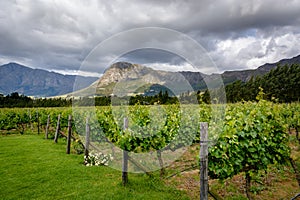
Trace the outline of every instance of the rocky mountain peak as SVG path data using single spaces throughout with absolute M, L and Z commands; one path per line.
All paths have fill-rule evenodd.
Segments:
M 113 64 L 106 70 L 104 74 L 100 79 L 98 83 L 98 86 L 108 85 L 109 84 L 118 82 L 122 80 L 132 80 L 137 79 L 141 77 L 154 71 L 150 68 L 137 64 L 133 64 L 126 62 L 118 62 Z
M 114 68 L 122 70 L 123 69 L 129 69 L 134 67 L 134 64 L 126 62 L 117 62 L 113 64 L 108 68 L 108 70 Z

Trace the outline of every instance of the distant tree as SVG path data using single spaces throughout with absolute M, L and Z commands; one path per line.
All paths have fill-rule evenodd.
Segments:
M 19 95 L 18 92 L 14 92 L 12 93 L 11 93 L 9 97 L 13 99 L 19 99 Z

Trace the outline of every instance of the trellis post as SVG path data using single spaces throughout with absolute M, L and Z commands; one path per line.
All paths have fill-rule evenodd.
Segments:
M 200 200 L 207 200 L 208 198 L 208 139 L 208 123 L 206 122 L 200 122 Z
M 37 117 L 37 124 L 38 134 L 40 134 L 40 126 L 39 113 L 37 109 L 36 113 Z
M 57 143 L 59 131 L 60 131 L 60 119 L 61 115 L 59 113 L 58 117 L 56 130 L 54 140 L 55 143 Z
M 89 119 L 87 116 L 86 121 L 86 131 L 85 146 L 84 153 L 87 158 L 89 153 L 90 137 L 90 130 Z
M 124 186 L 128 183 L 128 153 L 124 148 L 123 153 L 122 168 L 122 182 Z M 123 127 L 125 131 L 128 127 L 128 118 L 124 118 L 124 123 Z
M 50 114 L 49 114 L 47 119 L 46 130 L 45 135 L 45 139 L 48 139 L 48 135 L 50 122 Z
M 72 133 L 72 115 L 69 115 L 68 122 L 68 131 L 67 140 L 67 144 L 66 153 L 69 154 L 70 154 L 71 141 Z

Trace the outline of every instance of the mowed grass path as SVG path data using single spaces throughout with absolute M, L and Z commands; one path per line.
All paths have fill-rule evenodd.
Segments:
M 157 179 L 149 178 L 142 174 L 129 174 L 129 184 L 124 188 L 121 183 L 121 172 L 104 166 L 98 167 L 87 167 L 82 164 L 84 156 L 71 154 L 67 155 L 65 152 L 65 144 L 62 140 L 58 144 L 54 144 L 52 140 L 44 140 L 42 136 L 32 135 L 12 135 L 10 136 L 0 136 L 0 199 L 97 199 L 144 199 L 188 199 L 184 193 L 164 185 Z

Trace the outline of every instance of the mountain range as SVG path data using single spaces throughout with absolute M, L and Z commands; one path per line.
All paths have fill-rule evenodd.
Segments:
M 43 97 L 47 97 L 60 95 L 72 92 L 75 80 L 80 83 L 80 87 L 84 88 L 88 86 L 98 79 L 97 77 L 87 77 L 71 75 L 64 75 L 57 73 L 39 69 L 35 69 L 31 68 L 15 63 L 9 63 L 4 65 L 0 66 L 0 93 L 6 95 L 15 92 L 28 96 Z
M 238 80 L 245 82 L 249 80 L 253 76 L 260 76 L 265 74 L 279 65 L 292 64 L 300 64 L 300 55 L 293 58 L 281 60 L 275 63 L 267 63 L 261 66 L 256 69 L 235 71 L 226 71 L 221 74 L 213 74 L 209 75 L 198 72 L 183 71 L 181 72 L 171 72 L 159 70 L 155 70 L 151 68 L 137 64 L 133 64 L 125 62 L 118 62 L 111 65 L 100 79 L 90 86 L 82 90 L 67 94 L 70 96 L 94 96 L 92 95 L 103 96 L 114 95 L 121 96 L 141 94 L 146 95 L 152 95 L 157 93 L 162 90 L 166 90 L 173 93 L 172 95 L 179 95 L 185 92 L 190 91 L 204 90 L 208 87 L 212 88 L 220 86 L 220 81 L 226 85 Z
M 248 80 L 253 76 L 263 75 L 279 65 L 292 64 L 300 64 L 300 55 L 295 57 L 281 60 L 275 63 L 267 63 L 255 69 L 235 71 L 226 71 L 221 74 L 213 74 L 209 75 L 198 72 L 183 71 L 181 72 L 172 72 L 153 69 L 142 65 L 125 62 L 118 62 L 111 65 L 100 78 L 69 75 L 64 75 L 39 69 L 34 69 L 20 65 L 16 63 L 11 63 L 0 66 L 0 93 L 5 94 L 16 92 L 29 96 L 49 97 L 50 96 L 95 96 L 93 95 L 102 96 L 113 95 L 122 96 L 138 94 L 154 94 L 162 90 L 169 89 L 174 95 L 178 95 L 184 92 L 195 90 L 202 90 L 206 88 L 208 83 L 212 87 L 219 77 L 221 77 L 224 85 L 240 80 L 244 82 Z M 75 88 L 79 91 L 72 92 L 74 87 L 75 80 L 76 78 L 76 84 Z

